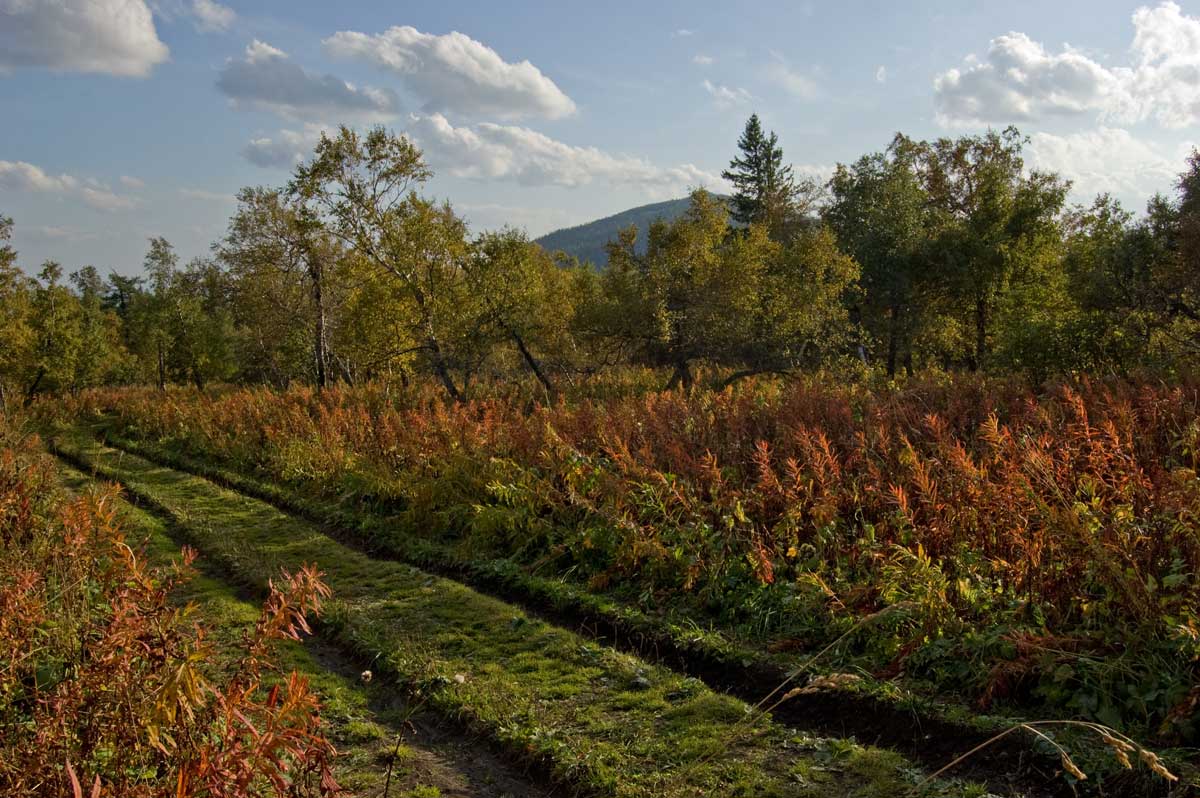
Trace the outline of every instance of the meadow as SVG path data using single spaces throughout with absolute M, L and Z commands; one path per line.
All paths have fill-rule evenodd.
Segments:
M 47 412 L 103 420 L 110 435 L 275 483 L 304 496 L 388 520 L 362 529 L 383 551 L 416 537 L 463 561 L 504 561 L 521 571 L 630 608 L 657 623 L 683 625 L 778 661 L 826 649 L 818 669 L 906 687 L 974 709 L 1093 720 L 1166 743 L 1189 744 L 1195 741 L 1197 635 L 1200 495 L 1196 475 L 1200 384 L 1130 379 L 1064 381 L 1033 391 L 1022 382 L 972 377 L 929 378 L 894 387 L 760 379 L 721 391 L 642 392 L 636 375 L 585 387 L 571 399 L 544 406 L 509 388 L 466 403 L 446 403 L 428 386 L 387 393 L 377 388 L 171 390 L 127 389 L 90 391 Z
M 1063 176 L 1025 168 L 1026 139 L 1014 128 L 922 142 L 897 133 L 886 149 L 840 166 L 825 184 L 793 176 L 774 135 L 752 114 L 730 163 L 731 197 L 695 189 L 673 217 L 616 232 L 599 264 L 544 249 L 518 229 L 474 232 L 450 203 L 421 194 L 432 173 L 415 141 L 381 126 L 324 133 L 284 186 L 243 188 L 225 235 L 185 267 L 166 238 L 151 238 L 140 277 L 44 262 L 36 280 L 18 266 L 11 219 L 0 217 L 0 415 L 3 419 L 0 662 L 1 777 L 19 795 L 56 782 L 66 795 L 331 795 L 339 778 L 361 795 L 440 795 L 556 794 L 627 797 L 1195 795 L 1200 701 L 1200 381 L 1193 374 L 1200 324 L 1193 265 L 1200 250 L 1200 155 L 1136 218 L 1108 195 L 1071 207 Z M 457 754 L 416 753 L 434 779 L 399 761 L 417 724 L 378 702 L 378 690 L 443 726 Z M 206 565 L 199 595 L 220 599 L 189 609 L 181 577 L 195 556 Z M 243 641 L 210 631 L 239 617 Z M 233 670 L 204 672 L 210 650 Z

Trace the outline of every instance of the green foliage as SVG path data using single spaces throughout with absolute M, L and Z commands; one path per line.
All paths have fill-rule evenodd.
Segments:
M 595 337 L 614 342 L 613 349 L 626 357 L 672 368 L 671 386 L 692 387 L 696 363 L 742 366 L 747 373 L 787 370 L 801 364 L 810 365 L 839 354 L 839 339 L 848 324 L 844 300 L 857 276 L 856 264 L 839 252 L 831 235 L 819 228 L 803 232 L 786 245 L 770 240 L 766 227 L 755 223 L 742 231 L 730 227 L 725 202 L 698 189 L 686 214 L 673 222 L 652 224 L 644 256 L 636 252 L 636 230 L 628 230 L 610 248 L 610 266 L 600 279 L 598 303 L 584 310 L 584 327 Z
M 926 192 L 937 215 L 934 260 L 943 264 L 949 312 L 969 321 L 973 328 L 973 345 L 963 359 L 973 371 L 986 367 L 991 351 L 996 307 L 1017 280 L 1037 280 L 1045 271 L 1056 267 L 1055 250 L 1059 233 L 1057 221 L 1069 185 L 1056 175 L 1035 171 L 1025 174 L 1021 151 L 1025 141 L 1014 127 L 998 132 L 991 130 L 981 136 L 969 136 L 919 145 L 919 167 Z
M 21 383 L 33 346 L 33 331 L 31 327 L 32 301 L 32 283 L 16 265 L 17 252 L 9 244 L 13 221 L 0 215 L 0 328 L 5 331 L 5 345 L 0 348 L 0 412 L 8 415 L 11 392 Z
M 731 199 L 731 216 L 742 225 L 758 224 L 766 228 L 775 239 L 782 239 L 788 235 L 805 209 L 801 200 L 810 199 L 816 188 L 810 181 L 797 185 L 791 166 L 784 164 L 782 151 L 775 133 L 765 134 L 757 114 L 751 114 L 738 141 L 740 155 L 731 160 L 729 167 L 721 176 L 734 186 L 735 191 Z
M 111 275 L 104 286 L 90 267 L 75 272 L 73 291 L 48 272 L 40 285 L 20 273 L 11 245 L 0 245 L 0 293 L 10 344 L 0 355 L 0 399 L 131 382 L 251 383 L 328 385 L 376 380 L 401 387 L 431 375 L 454 402 L 486 394 L 499 382 L 537 381 L 540 401 L 556 401 L 571 384 L 610 368 L 668 368 L 668 386 L 690 389 L 704 373 L 725 385 L 748 375 L 838 369 L 841 374 L 972 370 L 1020 374 L 1035 384 L 1068 373 L 1126 373 L 1149 366 L 1168 374 L 1186 368 L 1200 348 L 1200 285 L 1195 278 L 1200 231 L 1200 156 L 1190 159 L 1173 197 L 1158 196 L 1137 219 L 1104 195 L 1089 207 L 1063 208 L 1067 184 L 1056 175 L 1024 169 L 1024 137 L 1015 129 L 924 142 L 898 134 L 886 149 L 837 167 L 821 203 L 816 185 L 794 179 L 775 134 L 750 117 L 727 175 L 739 190 L 732 200 L 698 190 L 682 205 L 663 206 L 668 216 L 620 231 L 608 245 L 608 264 L 599 271 L 546 251 L 511 228 L 472 235 L 450 205 L 420 195 L 430 173 L 416 144 L 383 128 L 325 136 L 284 188 L 246 188 L 213 260 L 197 259 L 182 269 L 169 241 L 151 238 L 142 278 Z M 8 242 L 12 221 L 0 218 L 0 241 Z
M 548 252 L 561 254 L 597 272 L 608 267 L 608 243 L 616 239 L 620 232 L 632 226 L 644 231 L 657 220 L 671 222 L 685 213 L 690 204 L 688 196 L 682 198 L 653 203 L 629 209 L 617 214 L 580 225 L 559 229 L 538 238 L 535 242 Z
M 52 261 L 46 261 L 39 274 L 40 283 L 34 292 L 30 320 L 33 340 L 26 373 L 27 382 L 26 395 L 27 402 L 41 390 L 61 390 L 70 388 L 78 365 L 82 343 L 80 323 L 81 310 L 77 300 L 67 287 L 61 284 L 62 270 L 60 265 Z
M 938 323 L 929 264 L 933 213 L 919 173 L 916 147 L 899 135 L 886 152 L 865 156 L 851 166 L 839 165 L 830 182 L 831 201 L 823 211 L 823 218 L 834 231 L 839 245 L 858 263 L 861 270 L 859 303 L 855 303 L 855 313 L 866 334 L 864 351 L 885 362 L 888 375 L 893 376 L 901 362 L 912 364 L 915 348 L 925 326 Z M 886 353 L 880 358 L 873 343 L 881 341 Z

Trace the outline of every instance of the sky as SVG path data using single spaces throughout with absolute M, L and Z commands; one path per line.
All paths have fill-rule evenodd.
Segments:
M 0 0 L 0 215 L 12 217 L 20 264 L 32 274 L 45 259 L 131 274 L 139 272 L 149 236 L 166 236 L 185 260 L 205 254 L 224 233 L 239 187 L 282 185 L 325 130 L 382 124 L 417 141 L 436 174 L 425 193 L 450 200 L 476 231 L 510 225 L 537 235 L 703 187 L 726 191 L 721 179 L 749 113 L 758 113 L 799 173 L 820 177 L 866 153 L 884 149 L 897 131 L 919 138 L 966 135 L 1014 123 L 1031 138 L 1025 157 L 1030 168 L 1054 169 L 1073 181 L 1073 202 L 1109 192 L 1136 211 L 1157 191 L 1168 192 L 1200 134 L 1200 2 L 1140 4 L 1110 0 L 1007 1 L 683 2 L 355 2 L 351 0 Z

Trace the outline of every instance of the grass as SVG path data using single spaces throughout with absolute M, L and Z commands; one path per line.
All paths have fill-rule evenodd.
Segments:
M 441 788 L 425 779 L 471 789 L 470 774 L 444 772 L 456 753 L 424 744 L 409 730 L 415 714 L 412 706 L 395 698 L 386 687 L 364 685 L 346 659 L 329 650 L 319 639 L 311 638 L 303 643 L 283 640 L 277 644 L 275 662 L 281 673 L 294 671 L 306 678 L 322 700 L 322 717 L 328 725 L 327 735 L 340 751 L 334 769 L 340 785 L 354 795 L 381 795 L 392 762 L 393 796 L 441 796 Z M 181 603 L 191 602 L 196 608 L 198 619 L 204 623 L 218 658 L 208 666 L 214 672 L 232 664 L 221 656 L 236 649 L 258 620 L 260 607 L 237 588 L 217 577 L 203 560 L 199 560 L 197 574 L 180 588 L 176 596 Z M 121 502 L 122 523 L 131 540 L 144 540 L 143 554 L 162 566 L 179 557 L 180 544 L 171 537 L 169 527 L 160 518 L 133 504 Z M 93 480 L 74 468 L 60 468 L 60 481 L 67 490 L 80 493 L 93 488 Z
M 392 676 L 431 708 L 487 735 L 513 754 L 543 767 L 555 781 L 585 794 L 628 796 L 889 796 L 905 794 L 922 779 L 919 771 L 897 753 L 861 746 L 851 741 L 795 733 L 766 720 L 750 734 L 731 741 L 731 729 L 748 709 L 740 700 L 713 692 L 699 682 L 540 621 L 506 603 L 400 562 L 377 560 L 328 538 L 318 529 L 267 504 L 221 488 L 205 480 L 108 448 L 81 431 L 58 446 L 103 477 L 121 482 L 131 494 L 169 519 L 176 531 L 233 577 L 258 588 L 280 567 L 316 561 L 335 594 L 323 626 L 350 651 L 371 661 L 374 671 Z M 932 785 L 929 794 L 959 795 L 979 788 L 943 782 Z
M 564 579 L 536 576 L 509 560 L 475 557 L 458 547 L 407 532 L 404 523 L 379 510 L 334 504 L 323 498 L 314 499 L 289 485 L 269 482 L 156 443 L 123 437 L 102 425 L 104 435 L 121 448 L 206 478 L 304 517 L 376 551 L 424 569 L 438 571 L 525 606 L 538 608 L 598 632 L 597 638 L 619 639 L 627 646 L 683 664 L 694 675 L 718 674 L 724 684 L 734 675 L 734 691 L 754 701 L 797 665 L 797 652 L 770 653 L 725 631 L 699 626 L 689 614 L 665 606 L 656 616 L 615 598 L 597 594 Z M 869 730 L 875 739 L 935 769 L 1024 719 L 1010 716 L 986 715 L 931 694 L 858 674 L 855 680 L 823 680 L 830 685 L 807 691 L 776 712 L 792 726 L 820 730 L 822 726 Z M 1024 736 L 1008 737 L 986 757 L 963 763 L 967 773 L 998 782 L 1029 784 L 1056 778 L 1060 759 L 1052 749 Z M 1107 749 L 1090 737 L 1067 729 L 1057 734 L 1086 764 L 1093 776 L 1119 772 Z M 810 670 L 819 674 L 824 663 L 817 662 Z

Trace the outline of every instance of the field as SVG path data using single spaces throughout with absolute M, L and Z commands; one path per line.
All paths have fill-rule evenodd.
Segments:
M 922 789 L 951 794 L 1057 794 L 1077 787 L 1151 796 L 1173 789 L 1143 761 L 1124 771 L 1107 735 L 1121 733 L 1162 753 L 1188 783 L 1197 704 L 1197 455 L 1199 388 L 1189 382 L 1079 381 L 1032 391 L 1022 383 L 964 377 L 895 387 L 759 380 L 719 392 L 656 393 L 631 372 L 545 406 L 513 389 L 457 405 L 420 386 L 389 394 L 380 389 L 95 390 L 33 408 L 56 451 L 81 470 L 115 482 L 230 583 L 265 591 L 265 575 L 315 561 L 334 593 L 319 636 L 355 662 L 364 662 L 426 710 L 491 743 L 503 761 L 524 762 L 546 788 L 565 785 L 582 794 L 891 795 L 909 791 L 956 756 L 1028 721 L 972 757 Z
M 1200 150 L 1186 134 L 1200 123 L 1200 19 L 1172 0 L 1079 12 L 1030 4 L 937 9 L 775 2 L 642 8 L 543 3 L 520 14 L 494 4 L 272 4 L 227 0 L 0 0 L 0 91 L 18 123 L 0 161 L 0 798 L 1200 798 Z

